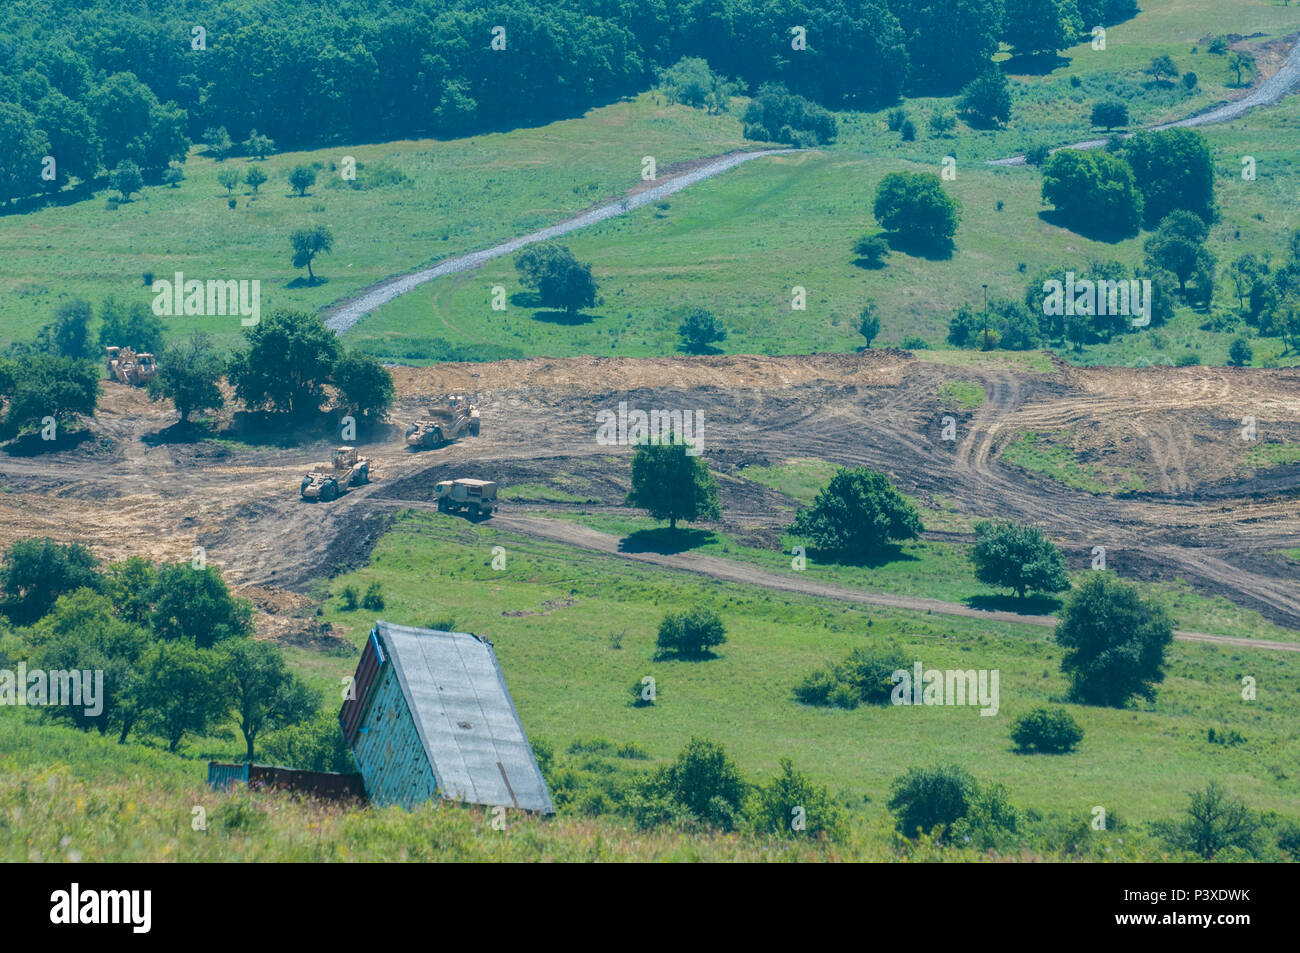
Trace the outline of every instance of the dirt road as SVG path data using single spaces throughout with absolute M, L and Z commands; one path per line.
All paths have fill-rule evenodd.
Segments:
M 1298 39 L 1280 68 L 1242 98 L 1223 104 L 1201 113 L 1171 122 L 1148 127 L 1152 132 L 1175 128 L 1192 128 L 1235 120 L 1258 108 L 1270 106 L 1300 88 L 1300 39 Z M 1094 149 L 1104 147 L 1109 140 L 1103 137 L 1083 141 L 1052 149 L 1053 153 L 1062 149 Z M 1026 164 L 1025 155 L 1020 155 L 991 161 L 987 164 L 1002 166 L 1022 166 Z M 1129 138 L 1133 134 L 1125 133 L 1121 138 Z
M 746 152 L 735 152 L 709 159 L 689 170 L 669 177 L 656 185 L 635 191 L 627 196 L 612 200 L 553 226 L 538 230 L 483 250 L 448 259 L 416 272 L 387 279 L 350 300 L 325 310 L 324 319 L 327 326 L 341 334 L 367 314 L 391 300 L 430 280 L 475 268 L 487 261 L 512 253 L 529 244 L 550 240 L 623 214 L 657 201 L 699 182 L 723 173 L 741 164 L 766 156 L 785 154 L 796 150 L 777 149 Z
M 745 467 L 804 457 L 873 467 L 928 507 L 925 523 L 952 541 L 968 540 L 974 518 L 1006 518 L 1037 523 L 1062 547 L 1071 568 L 1086 568 L 1100 546 L 1120 575 L 1158 582 L 1184 581 L 1202 595 L 1223 597 L 1300 631 L 1300 589 L 1296 562 L 1281 552 L 1300 546 L 1300 465 L 1252 471 L 1238 429 L 1244 414 L 1256 417 L 1261 440 L 1300 443 L 1300 376 L 1293 372 L 1209 367 L 1125 369 L 1059 367 L 1050 375 L 990 367 L 953 368 L 874 348 L 861 354 L 633 359 L 581 358 L 394 369 L 399 399 L 392 425 L 358 441 L 374 462 L 373 482 L 328 505 L 300 501 L 297 482 L 310 463 L 327 458 L 332 435 L 298 447 L 276 430 L 222 442 L 179 438 L 171 409 L 126 386 L 109 384 L 87 440 L 66 449 L 0 452 L 0 547 L 22 537 L 45 536 L 84 542 L 107 560 L 138 554 L 169 561 L 189 560 L 196 545 L 238 585 L 305 592 L 310 583 L 362 565 L 397 509 L 429 504 L 434 481 L 467 474 L 497 480 L 505 487 L 555 487 L 590 509 L 619 507 L 626 493 L 630 448 L 597 445 L 595 413 L 624 401 L 633 407 L 697 409 L 705 413 L 705 456 L 720 481 L 725 522 L 717 528 L 750 545 L 776 548 L 796 502 L 743 476 Z M 1116 495 L 1086 493 L 1007 464 L 1002 455 L 1023 432 L 1052 437 L 1085 464 L 1140 476 L 1148 491 Z M 412 454 L 403 445 L 403 423 L 417 416 L 429 397 L 468 390 L 480 393 L 484 433 L 440 450 Z M 953 378 L 979 382 L 989 399 L 974 411 L 944 404 L 941 386 Z M 537 507 L 508 502 L 501 522 L 537 514 Z M 957 440 L 942 439 L 942 417 L 954 417 Z
M 810 575 L 795 576 L 771 572 L 734 560 L 690 553 L 668 554 L 625 550 L 619 538 L 570 521 L 542 518 L 518 513 L 504 512 L 494 518 L 493 525 L 503 529 L 645 563 L 701 574 L 712 578 L 778 590 L 860 603 L 955 616 L 1051 627 L 1056 625 L 1057 617 L 978 609 L 967 605 L 920 597 L 866 592 L 820 582 Z M 1174 637 L 1181 640 L 1211 643 L 1242 648 L 1300 652 L 1300 642 L 1289 643 L 1257 639 L 1237 638 L 1177 630 Z

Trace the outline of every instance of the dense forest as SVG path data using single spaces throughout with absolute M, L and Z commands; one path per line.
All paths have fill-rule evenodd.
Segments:
M 954 93 L 980 71 L 1003 42 L 1022 55 L 1047 55 L 1076 41 L 1090 26 L 1133 16 L 1136 0 L 666 0 L 135 0 L 10 0 L 0 14 L 0 201 L 59 187 L 71 176 L 89 180 L 125 161 L 137 164 L 147 180 L 157 180 L 199 140 L 221 151 L 303 148 L 339 141 L 372 141 L 421 136 L 458 136 L 572 115 L 649 87 L 658 71 L 686 56 L 703 57 L 717 71 L 751 88 L 774 80 L 828 108 L 878 108 L 905 92 Z

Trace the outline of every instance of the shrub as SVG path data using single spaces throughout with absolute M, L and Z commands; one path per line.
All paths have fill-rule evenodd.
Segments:
M 634 707 L 649 707 L 657 704 L 658 694 L 657 679 L 654 687 L 654 698 L 648 697 L 650 686 L 644 683 L 643 679 L 636 679 L 629 687 L 630 704 Z
M 855 256 L 869 267 L 876 268 L 881 266 L 890 253 L 888 242 L 882 235 L 864 235 L 855 242 L 853 250 Z
M 854 709 L 860 704 L 887 704 L 891 699 L 894 686 L 893 673 L 899 670 L 909 670 L 911 663 L 896 644 L 888 643 L 881 645 L 872 645 L 856 648 L 846 659 L 810 673 L 794 690 L 795 699 L 807 705 Z
M 381 585 L 377 580 L 368 586 L 361 602 L 362 607 L 368 610 L 375 611 L 384 610 L 385 604 Z
M 1071 680 L 1070 698 L 1088 704 L 1123 707 L 1134 695 L 1154 701 L 1157 684 L 1164 679 L 1165 652 L 1173 639 L 1172 621 L 1161 607 L 1143 599 L 1135 587 L 1106 572 L 1093 572 L 1071 595 L 1060 614 L 1054 637 L 1066 650 L 1060 669 Z
M 1236 338 L 1232 343 L 1229 350 L 1229 363 L 1234 366 L 1247 366 L 1253 361 L 1253 350 L 1244 338 Z
M 357 588 L 350 584 L 344 587 L 340 593 L 341 607 L 344 611 L 355 611 L 358 607 L 359 600 Z
M 717 615 L 708 610 L 702 609 L 666 615 L 659 626 L 656 645 L 660 656 L 671 654 L 687 658 L 708 657 L 712 655 L 711 649 L 726 642 L 725 627 Z
M 1063 753 L 1072 751 L 1082 739 L 1083 731 L 1068 712 L 1063 707 L 1045 708 L 1039 707 L 1022 716 L 1013 725 L 1010 736 L 1021 752 L 1036 750 L 1046 753 Z
M 1240 851 L 1248 857 L 1258 857 L 1264 848 L 1261 842 L 1262 819 L 1242 801 L 1229 795 L 1217 782 L 1211 781 L 1204 790 L 1191 793 L 1189 805 L 1181 816 L 1172 820 L 1156 822 L 1152 826 L 1152 831 L 1172 849 L 1191 852 L 1208 861 L 1226 850 Z
M 968 813 L 977 790 L 975 778 L 957 765 L 924 769 L 913 768 L 892 782 L 888 808 L 896 816 L 896 828 L 905 836 L 914 837 L 921 833 L 928 833 L 937 828 L 945 830 Z
M 890 542 L 916 538 L 923 529 L 916 508 L 893 487 L 885 476 L 865 468 L 841 469 L 832 478 L 829 485 L 818 494 L 811 508 L 800 511 L 790 530 L 794 534 L 811 540 L 821 549 L 853 558 L 862 558 L 877 554 Z
M 940 177 L 932 173 L 895 172 L 885 176 L 879 184 L 874 201 L 873 212 L 878 222 L 887 230 L 932 251 L 943 251 L 950 248 L 960 221 L 960 204 L 945 192 Z
M 756 831 L 787 836 L 805 834 L 836 840 L 842 839 L 848 832 L 847 813 L 831 799 L 825 786 L 815 784 L 807 777 L 794 769 L 791 760 L 783 758 L 780 762 L 781 773 L 756 788 L 747 806 L 747 814 Z
M 1093 126 L 1102 127 L 1108 131 L 1114 128 L 1127 125 L 1129 121 L 1128 107 L 1124 102 L 1116 100 L 1109 100 L 1094 104 L 1091 115 L 1091 122 Z
M 681 822 L 700 824 L 727 831 L 735 829 L 739 821 L 748 786 L 735 765 L 720 746 L 699 738 L 692 738 L 671 764 L 663 766 L 640 780 L 634 798 L 634 817 L 642 827 L 667 822 Z
M 833 142 L 837 134 L 836 118 L 828 110 L 801 96 L 791 93 L 783 84 L 768 82 L 760 86 L 743 116 L 743 133 L 746 138 L 786 143 L 800 148 Z

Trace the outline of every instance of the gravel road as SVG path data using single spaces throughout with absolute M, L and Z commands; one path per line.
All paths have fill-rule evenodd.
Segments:
M 487 249 L 448 259 L 426 269 L 386 280 L 357 297 L 326 311 L 325 324 L 340 335 L 367 314 L 391 300 L 430 280 L 476 267 L 489 260 L 510 254 L 529 244 L 556 238 L 658 201 L 691 185 L 715 176 L 757 158 L 790 153 L 792 148 L 727 154 L 630 196 L 613 200 L 558 224 L 510 240 Z
M 1300 86 L 1300 40 L 1296 41 L 1281 68 L 1242 99 L 1227 103 L 1193 116 L 1172 122 L 1149 127 L 1153 132 L 1174 128 L 1189 128 L 1232 121 L 1260 107 L 1273 105 Z M 1069 149 L 1091 149 L 1103 147 L 1108 142 L 1108 138 L 1097 138 L 1059 147 Z M 1002 166 L 1020 166 L 1025 164 L 1025 157 L 1021 155 L 991 161 L 987 164 Z

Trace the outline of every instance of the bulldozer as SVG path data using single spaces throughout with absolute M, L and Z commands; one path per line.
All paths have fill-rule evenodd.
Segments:
M 442 447 L 466 434 L 478 436 L 481 423 L 477 400 L 463 395 L 454 395 L 449 397 L 444 405 L 431 408 L 405 432 L 408 447 L 416 450 Z
M 144 386 L 156 375 L 157 367 L 153 354 L 146 352 L 138 353 L 129 347 L 108 346 L 106 350 L 106 368 L 110 379 L 132 386 Z
M 335 448 L 330 464 L 317 464 L 303 477 L 300 488 L 301 497 L 306 500 L 315 499 L 328 502 L 333 500 L 353 486 L 369 483 L 370 458 L 358 456 L 356 448 L 349 446 Z
M 441 481 L 435 485 L 434 494 L 440 512 L 447 513 L 467 512 L 472 517 L 489 518 L 497 504 L 497 493 L 498 485 L 494 482 L 475 479 L 461 478 L 456 480 Z

